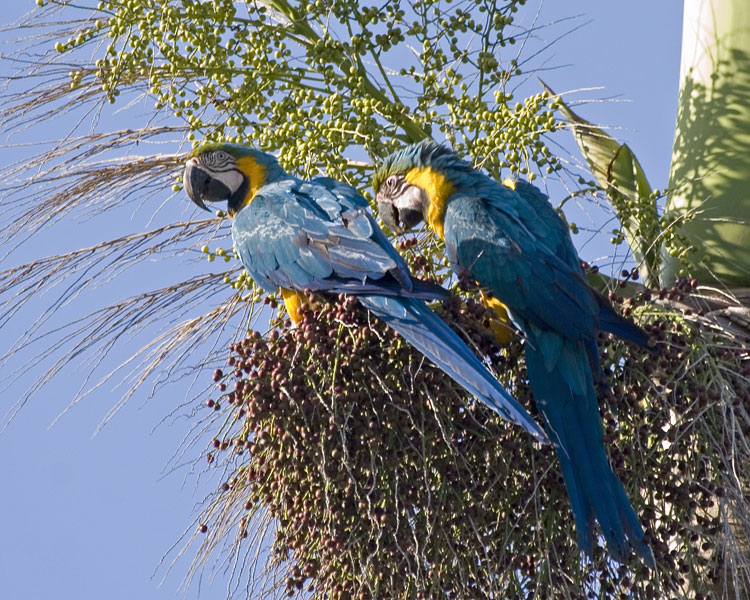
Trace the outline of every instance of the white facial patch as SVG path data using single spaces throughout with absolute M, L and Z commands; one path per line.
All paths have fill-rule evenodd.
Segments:
M 244 179 L 242 174 L 234 169 L 225 171 L 212 173 L 212 176 L 222 182 L 231 192 L 233 194 L 238 190 L 243 183 Z
M 395 208 L 399 210 L 408 209 L 422 213 L 425 202 L 425 192 L 417 186 L 413 185 L 407 185 L 401 194 L 400 194 L 394 199 L 392 203 Z

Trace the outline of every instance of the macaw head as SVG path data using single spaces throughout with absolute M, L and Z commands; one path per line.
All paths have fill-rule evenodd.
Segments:
M 458 158 L 453 151 L 432 141 L 427 140 L 409 146 L 388 156 L 377 168 L 373 177 L 373 181 L 379 213 L 384 223 L 390 228 L 398 233 L 411 229 L 424 220 L 442 238 L 444 216 L 448 198 L 454 194 L 466 173 L 474 171 L 470 164 Z
M 184 187 L 191 200 L 202 209 L 209 210 L 205 203 L 227 201 L 229 215 L 233 216 L 251 201 L 258 189 L 263 185 L 284 173 L 273 156 L 245 146 L 227 143 L 214 143 L 201 146 L 192 152 L 187 161 L 184 173 Z

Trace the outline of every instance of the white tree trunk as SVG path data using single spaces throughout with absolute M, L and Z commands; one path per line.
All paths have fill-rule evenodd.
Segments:
M 731 286 L 750 286 L 750 0 L 685 0 L 679 102 L 670 181 L 671 194 L 667 203 L 667 212 L 676 218 L 686 215 L 694 216 L 681 229 L 696 251 L 688 274 L 707 284 L 719 283 Z M 668 258 L 662 279 L 664 284 L 671 284 L 680 273 L 680 264 Z

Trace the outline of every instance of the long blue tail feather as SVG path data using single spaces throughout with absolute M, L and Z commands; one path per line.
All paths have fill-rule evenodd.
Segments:
M 575 519 L 579 546 L 590 557 L 594 548 L 593 521 L 598 520 L 611 555 L 620 562 L 626 561 L 633 550 L 650 568 L 656 566 L 652 550 L 643 539 L 644 532 L 619 480 L 611 470 L 602 441 L 602 430 L 596 395 L 590 375 L 581 390 L 574 389 L 576 385 L 565 371 L 572 360 L 583 366 L 589 365 L 585 347 L 581 342 L 566 341 L 561 353 L 567 353 L 566 361 L 558 360 L 550 371 L 545 365 L 545 357 L 532 339 L 526 346 L 527 365 L 531 387 L 538 406 L 545 419 L 549 435 L 556 446 Z
M 423 302 L 417 299 L 366 295 L 358 297 L 360 302 L 385 322 L 464 388 L 507 420 L 521 425 L 539 441 L 548 442 L 548 437 L 544 431 L 510 393 L 506 391 L 503 387 L 454 331 L 435 313 Z

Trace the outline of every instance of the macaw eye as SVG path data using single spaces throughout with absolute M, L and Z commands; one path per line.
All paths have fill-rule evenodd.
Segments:
M 220 150 L 219 150 L 214 153 L 214 157 L 217 161 L 221 162 L 228 161 L 230 157 L 228 153 L 224 151 Z
M 383 185 L 384 191 L 388 192 L 392 192 L 396 187 L 398 180 L 399 179 L 397 175 L 390 175 L 385 181 Z

